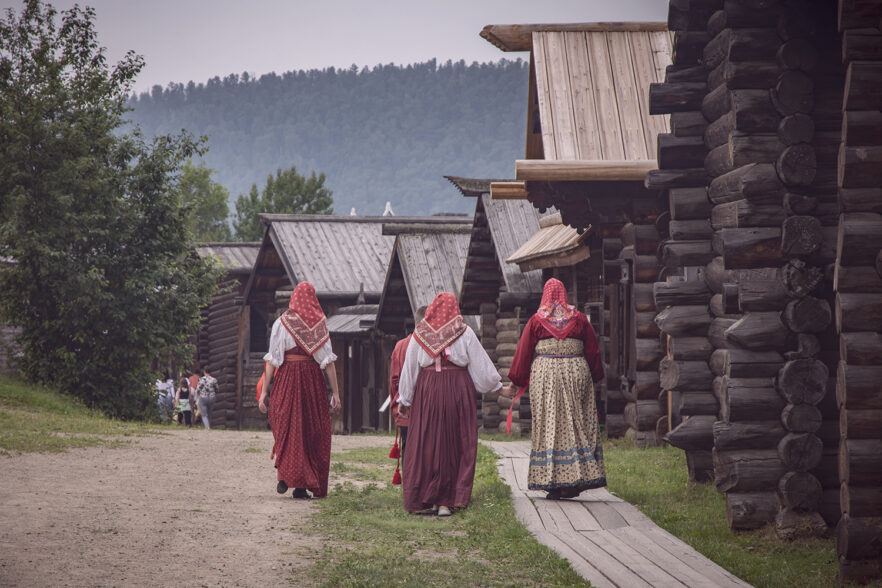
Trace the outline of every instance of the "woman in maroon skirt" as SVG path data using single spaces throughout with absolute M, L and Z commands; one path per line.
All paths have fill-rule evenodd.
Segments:
M 332 351 L 326 318 L 316 297 L 314 286 L 307 282 L 300 282 L 292 294 L 288 310 L 277 319 L 272 328 L 259 404 L 261 412 L 267 412 L 266 398 L 272 381 L 272 392 L 269 408 L 269 420 L 274 439 L 273 451 L 278 480 L 277 491 L 283 495 L 289 487 L 294 488 L 293 498 L 309 498 L 308 489 L 315 498 L 327 496 L 331 443 L 331 427 L 326 383 L 321 370 L 326 370 L 332 391 L 331 408 L 336 412 L 342 408 L 339 396 L 336 373 L 333 363 L 337 358 Z
M 477 441 L 476 391 L 482 393 L 501 389 L 500 376 L 475 334 L 463 321 L 456 299 L 452 293 L 442 292 L 430 304 L 423 319 L 416 327 L 407 349 L 399 383 L 399 413 L 410 418 L 405 460 L 408 465 L 403 476 L 403 499 L 405 509 L 411 512 L 436 512 L 440 516 L 450 516 L 452 508 L 462 508 L 469 504 L 475 471 Z

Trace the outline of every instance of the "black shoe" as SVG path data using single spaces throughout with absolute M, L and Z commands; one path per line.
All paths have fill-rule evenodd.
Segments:
M 282 494 L 286 493 L 288 489 L 287 485 L 283 480 L 279 480 L 277 486 L 277 493 Z
M 292 498 L 297 499 L 310 499 L 311 497 L 305 488 L 295 488 L 292 495 Z
M 549 491 L 548 490 L 546 497 L 546 499 L 551 500 L 560 500 L 562 496 L 561 495 L 561 490 L 559 489 L 553 489 Z

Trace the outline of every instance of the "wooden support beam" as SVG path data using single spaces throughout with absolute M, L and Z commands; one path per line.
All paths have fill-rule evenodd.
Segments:
M 657 162 L 653 160 L 615 161 L 581 160 L 517 160 L 515 165 L 516 169 L 516 179 L 526 181 L 542 181 L 555 182 L 578 181 L 643 181 L 648 172 L 657 168 Z
M 593 23 L 537 24 L 515 25 L 487 25 L 480 31 L 480 36 L 503 51 L 530 51 L 532 47 L 532 33 L 537 32 L 658 32 L 667 31 L 667 23 L 663 22 L 595 22 Z
M 523 200 L 527 199 L 527 192 L 525 182 L 521 181 L 516 181 L 512 182 L 491 182 L 490 189 L 491 198 L 495 200 Z

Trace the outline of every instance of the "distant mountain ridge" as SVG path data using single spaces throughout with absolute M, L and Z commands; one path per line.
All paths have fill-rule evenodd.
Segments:
M 435 60 L 406 66 L 382 65 L 372 68 L 328 69 L 267 74 L 257 78 L 244 74 L 213 78 L 204 84 L 174 84 L 132 97 L 130 119 L 140 125 L 147 137 L 185 130 L 208 137 L 209 150 L 203 162 L 218 173 L 212 177 L 230 189 L 232 201 L 256 183 L 262 189 L 269 174 L 296 164 L 299 173 L 322 172 L 327 176 L 326 186 L 333 190 L 334 212 L 347 215 L 353 207 L 362 215 L 381 214 L 388 200 L 396 214 L 430 214 L 440 212 L 468 212 L 473 206 L 443 179 L 444 175 L 512 178 L 515 159 L 523 157 L 529 63 L 504 59 L 494 63 L 449 62 L 438 66 Z

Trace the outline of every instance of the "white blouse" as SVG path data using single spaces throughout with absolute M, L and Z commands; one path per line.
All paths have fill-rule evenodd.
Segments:
M 270 338 L 269 349 L 263 359 L 269 362 L 277 368 L 283 364 L 285 351 L 297 347 L 296 341 L 278 317 L 273 325 Z M 330 363 L 336 360 L 337 356 L 333 353 L 330 338 L 312 355 L 313 359 L 320 364 L 322 370 Z
M 467 367 L 476 389 L 481 394 L 500 389 L 502 385 L 500 376 L 496 367 L 492 362 L 472 329 L 467 326 L 465 332 L 448 347 L 449 353 L 447 359 L 454 364 L 463 367 Z M 420 369 L 431 365 L 435 362 L 419 344 L 416 339 L 412 337 L 407 348 L 399 383 L 399 402 L 405 406 L 410 406 L 413 398 L 414 388 Z

